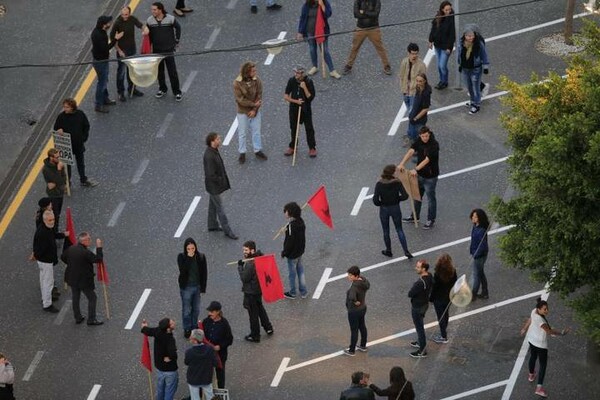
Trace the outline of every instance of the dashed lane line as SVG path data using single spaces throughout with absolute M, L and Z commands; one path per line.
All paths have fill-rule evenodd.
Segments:
M 118 220 L 124 209 L 126 205 L 126 202 L 120 202 L 117 206 L 112 215 L 107 225 L 109 227 L 113 227 L 117 224 Z
M 219 34 L 221 30 L 221 27 L 215 27 L 208 40 L 204 48 L 207 49 L 205 50 L 211 49 L 215 42 L 217 37 Z
M 92 389 L 87 398 L 87 400 L 95 400 L 102 386 L 98 384 L 95 384 Z
M 195 196 L 190 205 L 179 226 L 175 234 L 174 235 L 175 238 L 179 238 L 182 234 L 186 227 L 198 204 L 201 198 L 201 196 Z
M 72 306 L 72 300 L 67 300 L 63 305 L 60 310 L 60 311 L 55 319 L 53 323 L 56 325 L 61 325 L 67 313 L 68 313 Z
M 129 330 L 131 330 L 143 308 L 151 292 L 151 289 L 147 288 L 143 290 L 143 292 L 130 317 L 124 329 Z
M 191 71 L 186 80 L 181 90 L 183 93 L 187 93 L 193 81 L 197 75 L 198 73 L 198 71 L 194 70 L 195 71 Z
M 156 136 L 158 138 L 162 138 L 164 137 L 167 130 L 174 117 L 174 113 L 168 113 L 162 123 Z
M 133 177 L 131 183 L 135 185 L 136 184 L 141 180 L 141 178 L 149 164 L 150 160 L 148 159 L 143 159 Z

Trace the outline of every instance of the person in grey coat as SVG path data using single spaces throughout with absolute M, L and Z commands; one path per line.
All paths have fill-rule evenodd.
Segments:
M 229 225 L 224 209 L 220 195 L 225 191 L 230 189 L 230 183 L 220 154 L 218 150 L 221 144 L 221 138 L 219 134 L 212 132 L 207 135 L 206 140 L 207 147 L 204 153 L 203 161 L 205 177 L 205 186 L 206 190 L 209 194 L 208 222 L 208 231 L 223 231 L 228 238 L 236 240 L 239 238 L 233 232 Z

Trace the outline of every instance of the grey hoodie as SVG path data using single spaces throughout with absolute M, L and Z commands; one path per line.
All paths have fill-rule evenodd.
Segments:
M 366 301 L 365 303 L 366 292 L 369 288 L 370 284 L 364 276 L 360 276 L 360 279 L 353 281 L 351 287 L 348 289 L 346 297 L 346 307 L 348 311 L 356 311 L 361 310 L 366 308 Z M 358 306 L 354 304 L 357 300 L 361 303 Z

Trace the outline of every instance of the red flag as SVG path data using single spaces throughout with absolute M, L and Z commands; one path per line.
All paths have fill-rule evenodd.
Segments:
M 149 34 L 147 35 L 142 35 L 142 42 L 140 54 L 148 54 L 152 53 L 152 48 Z
M 262 295 L 265 302 L 270 303 L 284 298 L 283 288 L 274 254 L 270 254 L 253 258 L 255 263 L 257 276 L 262 290 Z
M 307 202 L 310 206 L 319 219 L 332 230 L 334 229 L 333 224 L 332 218 L 330 214 L 329 204 L 324 186 L 321 186 L 317 191 Z
M 152 366 L 150 350 L 149 340 L 147 335 L 142 335 L 144 336 L 143 341 L 142 352 L 140 360 L 141 364 L 150 372 L 152 372 Z
M 77 243 L 75 229 L 70 207 L 67 207 L 66 212 L 66 230 L 70 232 L 69 233 L 68 239 L 69 239 L 72 245 Z
M 218 352 L 218 351 L 215 350 L 215 355 L 217 359 L 217 369 L 223 369 L 223 366 L 221 358 Z M 210 346 L 214 348 L 215 344 L 214 344 L 204 336 L 203 343 Z M 203 321 L 199 320 L 198 323 L 198 329 L 204 331 Z
M 324 35 L 325 35 L 325 19 L 323 13 L 323 11 L 319 5 L 318 9 L 315 28 L 315 39 L 317 44 L 320 44 L 324 42 L 326 38 Z
M 106 267 L 104 263 L 104 261 L 101 261 L 97 263 L 97 278 L 99 282 L 104 282 L 105 284 L 109 284 L 109 278 Z

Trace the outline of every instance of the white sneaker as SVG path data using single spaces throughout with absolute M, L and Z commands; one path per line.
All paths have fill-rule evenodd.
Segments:
M 314 66 L 307 72 L 307 74 L 312 76 L 313 75 L 317 73 L 318 72 L 318 68 Z
M 334 78 L 337 79 L 341 79 L 341 75 L 335 70 L 331 71 L 329 75 Z

